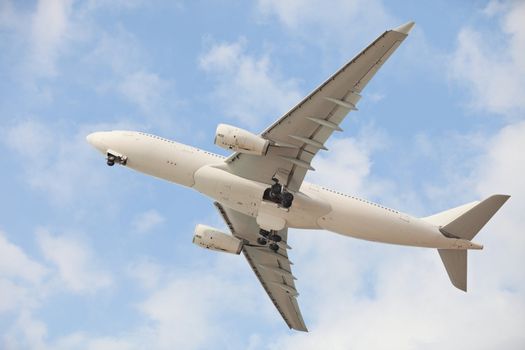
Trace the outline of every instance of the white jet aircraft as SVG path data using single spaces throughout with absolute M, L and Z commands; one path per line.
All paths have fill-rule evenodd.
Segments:
M 437 249 L 453 285 L 466 292 L 467 284 L 467 249 L 482 249 L 481 245 L 471 242 L 474 237 L 510 196 L 494 195 L 480 202 L 474 202 L 427 217 L 417 218 L 390 208 L 303 181 L 307 171 L 314 170 L 310 164 L 319 150 L 327 150 L 324 144 L 334 131 L 341 131 L 340 124 L 349 111 L 355 111 L 362 90 L 383 64 L 406 38 L 415 23 L 410 22 L 397 28 L 384 32 L 365 49 L 259 135 L 230 125 L 219 124 L 215 137 L 215 145 L 235 152 L 227 158 L 196 148 L 142 132 L 126 131 L 95 132 L 87 136 L 87 141 L 105 155 L 108 165 L 120 164 L 149 175 L 192 188 L 212 198 L 217 208 L 230 230 L 231 234 L 200 224 L 196 226 L 193 242 L 204 248 L 237 254 L 242 252 L 275 306 L 289 327 L 301 331 L 307 331 L 296 299 L 298 295 L 288 256 L 287 228 L 322 229 L 348 236 L 372 241 Z

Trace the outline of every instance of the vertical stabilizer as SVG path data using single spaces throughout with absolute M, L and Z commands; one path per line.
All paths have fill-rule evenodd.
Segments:
M 439 254 L 444 265 L 446 269 L 448 275 L 453 285 L 459 289 L 467 292 L 467 250 L 443 249 L 438 249 Z

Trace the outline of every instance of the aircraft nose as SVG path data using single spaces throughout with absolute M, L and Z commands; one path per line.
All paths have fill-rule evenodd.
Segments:
M 104 145 L 103 138 L 103 132 L 95 132 L 86 136 L 86 138 L 87 142 L 91 144 L 94 147 L 101 152 L 105 153 L 107 151 L 107 147 Z

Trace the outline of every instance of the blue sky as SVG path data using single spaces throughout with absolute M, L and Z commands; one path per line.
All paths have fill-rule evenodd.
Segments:
M 0 0 L 0 337 L 1 349 L 290 349 L 301 348 L 362 349 L 523 348 L 525 344 L 525 290 L 523 216 L 525 205 L 525 4 L 520 1 L 330 1 L 173 1 L 42 0 L 35 2 Z M 290 230 L 290 241 L 301 308 L 310 333 L 289 332 L 242 256 L 213 253 L 191 244 L 194 225 L 202 223 L 225 228 L 211 202 L 198 193 L 119 167 L 107 168 L 102 157 L 84 141 L 91 131 L 113 129 L 141 130 L 226 155 L 213 144 L 215 125 L 226 121 L 257 133 L 277 118 L 385 30 L 411 20 L 417 21 L 412 33 L 366 88 L 357 111 L 343 122 L 344 131 L 329 141 L 328 151 L 317 158 L 309 180 L 421 216 L 497 193 L 509 193 L 513 197 L 477 237 L 486 250 L 470 253 L 468 294 L 453 289 L 435 251 L 368 243 L 320 231 Z

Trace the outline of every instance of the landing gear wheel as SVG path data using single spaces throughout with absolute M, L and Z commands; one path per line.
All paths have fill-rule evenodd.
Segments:
M 275 251 L 273 252 L 277 252 L 279 248 L 279 246 L 275 243 L 271 243 L 269 246 L 270 250 Z
M 116 157 L 112 155 L 108 154 L 107 159 L 107 165 L 109 166 L 113 166 L 115 163 Z
M 276 234 L 274 234 L 270 236 L 269 239 L 277 243 L 282 241 L 282 237 Z
M 259 229 L 261 230 L 259 231 L 260 235 L 266 238 L 270 235 L 270 232 L 263 229 Z
M 267 244 L 267 240 L 265 238 L 261 237 L 260 237 L 257 239 L 257 243 L 261 245 L 265 245 Z
M 292 193 L 287 192 L 283 192 L 282 195 L 281 204 L 284 208 L 288 208 L 291 207 L 294 197 Z

